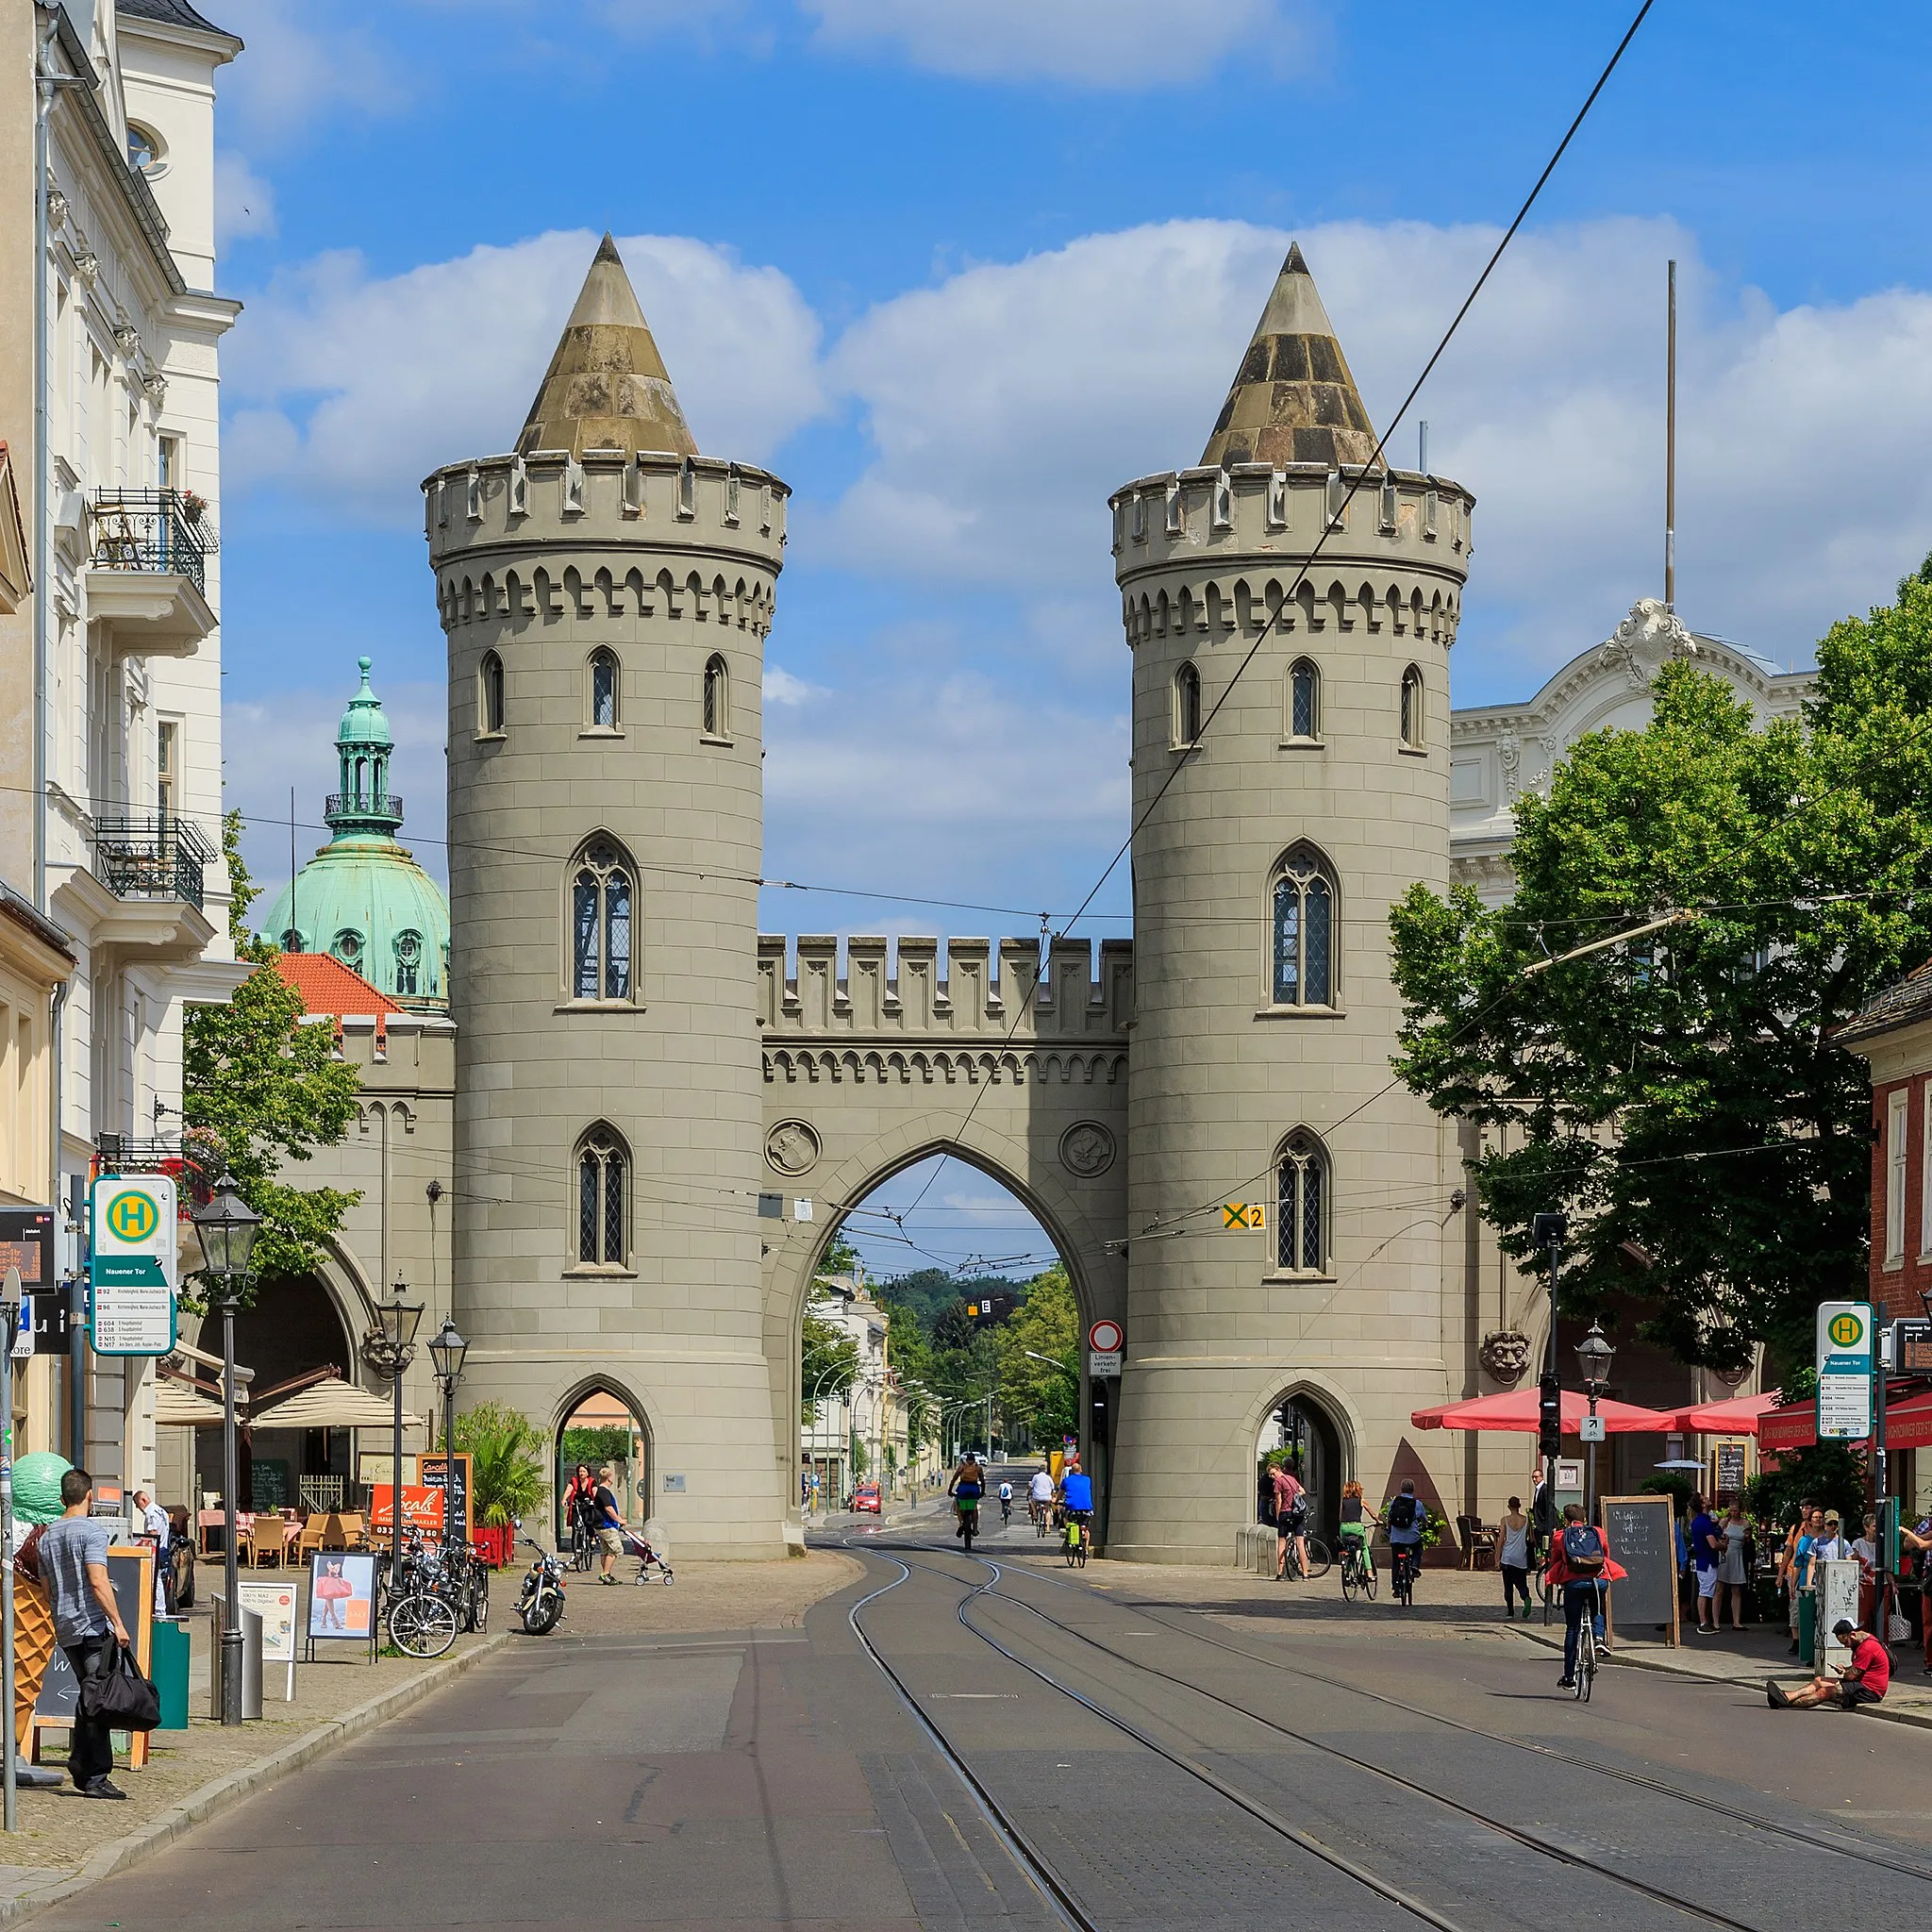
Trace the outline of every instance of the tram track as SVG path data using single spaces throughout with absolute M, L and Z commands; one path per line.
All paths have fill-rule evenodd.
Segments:
M 1923 1883 L 1932 1883 L 1932 1864 L 1913 1862 L 1873 1846 L 1853 1844 L 1764 1817 L 1675 1784 L 1554 1745 L 1498 1732 L 1288 1660 L 1282 1654 L 1258 1652 L 1154 1614 L 1165 1606 L 1144 1602 L 1123 1603 L 1108 1598 L 1117 1608 L 1131 1608 L 1165 1632 L 1266 1668 L 1300 1678 L 1486 1741 L 1591 1772 L 1807 1848 L 1891 1872 Z M 1117 1650 L 1005 1591 L 992 1591 L 1119 1660 L 1150 1671 L 1144 1660 Z M 1016 1561 L 999 1567 L 1006 1573 L 1089 1595 L 1053 1574 Z M 991 1557 L 972 1559 L 992 1564 Z
M 1012 1664 L 1158 1756 L 1268 1827 L 1388 1898 L 1388 1880 L 1281 1818 L 1266 1802 L 1186 1754 L 1167 1748 L 1135 1724 L 1023 1656 L 975 1623 L 971 1608 L 980 1598 L 1001 1602 L 1133 1672 L 1196 1697 L 1471 1824 L 1558 1866 L 1584 1873 L 1694 1923 L 1735 1932 L 1761 1932 L 1761 1927 L 1564 1846 L 1392 1768 L 1289 1724 L 1242 1702 L 1118 1647 L 1002 1586 L 1021 1577 L 1090 1595 L 1075 1585 L 1028 1565 L 912 1543 L 885 1548 L 868 1540 L 866 1546 L 903 1567 L 922 1570 L 964 1591 L 956 1608 L 959 1624 Z M 1850 1843 L 1760 1816 L 1717 1799 L 1582 1755 L 1496 1732 L 1183 1626 L 1153 1613 L 1159 1606 L 1102 1599 L 1109 1607 L 1132 1610 L 1163 1632 L 1485 1741 L 1524 1751 L 1619 1782 L 1815 1851 L 1924 1882 L 1932 1870 L 1870 1846 Z M 1439 1926 L 1450 1923 L 1435 1908 L 1405 1893 L 1392 1902 L 1407 1913 Z M 919 1557 L 969 1562 L 991 1573 L 981 1584 Z M 909 1564 L 897 1553 L 901 1549 L 918 1554 Z
M 865 1606 L 901 1587 L 916 1568 L 967 1591 L 956 1607 L 961 1627 L 1020 1668 L 1256 1821 L 1271 1832 L 1385 1901 L 1404 1914 L 1441 1932 L 1475 1932 L 1303 1830 L 1204 1765 L 1159 1743 L 1135 1724 L 1039 1670 L 973 1624 L 963 1613 L 979 1588 L 929 1563 L 908 1563 L 898 1553 L 864 1545 L 900 1569 L 901 1576 L 862 1597 L 850 1607 L 849 1620 L 856 1635 L 924 1730 L 973 1792 L 1011 1855 L 1071 1924 L 1086 1932 L 1105 1932 L 1105 1923 L 1091 1914 L 1074 1890 L 1033 1842 L 1028 1833 L 973 1768 L 965 1753 L 934 1722 L 858 1617 Z M 986 1558 L 967 1557 L 992 1570 L 997 1580 L 998 1567 Z

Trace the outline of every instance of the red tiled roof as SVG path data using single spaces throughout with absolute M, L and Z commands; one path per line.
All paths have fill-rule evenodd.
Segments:
M 302 999 L 307 1013 L 333 1015 L 339 1022 L 345 1015 L 376 1015 L 379 1031 L 386 1031 L 386 1018 L 406 1010 L 368 980 L 328 953 L 281 953 L 273 963 L 277 974 Z

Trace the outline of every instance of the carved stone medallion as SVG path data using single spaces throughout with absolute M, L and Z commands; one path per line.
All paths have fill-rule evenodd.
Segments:
M 1116 1152 L 1114 1138 L 1108 1129 L 1097 1123 L 1079 1123 L 1066 1130 L 1059 1141 L 1059 1156 L 1063 1166 L 1072 1174 L 1082 1178 L 1093 1178 L 1105 1173 L 1112 1164 Z
M 766 1160 L 774 1172 L 789 1177 L 800 1176 L 809 1172 L 817 1163 L 821 1152 L 819 1139 L 812 1127 L 803 1122 L 788 1121 L 774 1125 L 768 1133 L 765 1149 Z

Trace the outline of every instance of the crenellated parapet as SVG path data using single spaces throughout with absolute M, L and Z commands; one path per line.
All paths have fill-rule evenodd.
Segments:
M 771 627 L 775 576 L 782 566 L 788 487 L 766 470 L 719 459 L 656 452 L 537 450 L 445 466 L 425 480 L 425 524 L 443 628 L 533 619 L 606 619 L 622 615 L 690 617 L 763 635 Z
M 1280 632 L 1380 633 L 1453 643 L 1468 566 L 1473 496 L 1461 484 L 1421 473 L 1304 464 L 1242 463 L 1163 473 L 1140 478 L 1110 496 L 1116 572 L 1128 643 L 1164 636 L 1256 637 L 1271 624 Z M 1304 583 L 1295 580 L 1319 541 L 1322 550 Z
M 758 941 L 758 1019 L 769 1065 L 774 1049 L 794 1041 L 872 1041 L 939 1046 L 950 1041 L 991 1051 L 1073 1041 L 1124 1044 L 1133 1017 L 1132 941 L 1108 939 L 1099 943 L 1097 977 L 1092 948 L 1087 941 L 1057 940 L 1051 943 L 1042 979 L 1040 942 L 1033 939 L 985 940 L 905 937 L 897 941 L 897 974 L 889 974 L 889 941 L 883 937 L 854 937 L 845 941 L 847 972 L 838 974 L 840 942 L 834 936 L 801 936 L 796 942 L 796 975 L 787 974 L 788 942 L 784 935 L 760 935 Z M 959 1058 L 960 1071 L 978 1063 L 974 1055 Z

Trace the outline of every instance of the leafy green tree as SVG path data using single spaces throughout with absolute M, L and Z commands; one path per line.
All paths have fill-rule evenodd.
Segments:
M 497 1527 L 534 1511 L 541 1505 L 546 1485 L 544 1437 L 525 1415 L 503 1404 L 485 1401 L 457 1416 L 452 1438 L 456 1451 L 472 1455 L 471 1497 L 476 1522 Z
M 1732 1370 L 1764 1339 L 1784 1360 L 1807 1352 L 1816 1302 L 1865 1277 L 1872 1126 L 1867 1068 L 1831 1036 L 1883 987 L 1932 950 L 1932 585 L 1925 571 L 1901 584 L 1898 604 L 1838 624 L 1820 644 L 1817 693 L 1803 718 L 1758 724 L 1722 681 L 1683 661 L 1663 668 L 1648 728 L 1584 738 L 1554 775 L 1548 796 L 1518 799 L 1515 900 L 1493 911 L 1462 887 L 1440 897 L 1418 885 L 1391 911 L 1395 980 L 1406 1005 L 1396 1072 L 1439 1111 L 1474 1121 L 1485 1132 L 1474 1183 L 1506 1252 L 1531 1267 L 1530 1216 L 1550 1209 L 1571 1217 L 1562 1297 L 1566 1315 L 1591 1311 L 1618 1289 L 1647 1303 L 1644 1333 L 1686 1361 Z M 1526 974 L 1531 964 L 1680 909 L 1696 916 L 1654 936 Z
M 995 1332 L 1001 1380 L 1001 1410 L 1008 1423 L 1024 1424 L 1038 1443 L 1054 1441 L 1077 1429 L 1078 1354 L 1081 1327 L 1076 1299 L 1065 1267 L 1058 1262 L 1028 1282 L 1024 1303 L 1012 1318 Z
M 184 1117 L 190 1141 L 204 1149 L 200 1158 L 231 1171 L 244 1198 L 265 1220 L 252 1257 L 256 1285 L 307 1274 L 320 1265 L 325 1241 L 336 1233 L 360 1192 L 328 1188 L 301 1189 L 279 1177 L 285 1160 L 308 1161 L 316 1148 L 339 1142 L 355 1115 L 358 1082 L 354 1067 L 337 1058 L 331 1026 L 299 1024 L 304 1004 L 272 968 L 277 951 L 247 932 L 242 917 L 256 892 L 239 851 L 240 814 L 231 812 L 224 820 L 224 849 L 231 877 L 230 926 L 238 957 L 258 966 L 226 1005 L 191 1007 L 184 1024 Z

